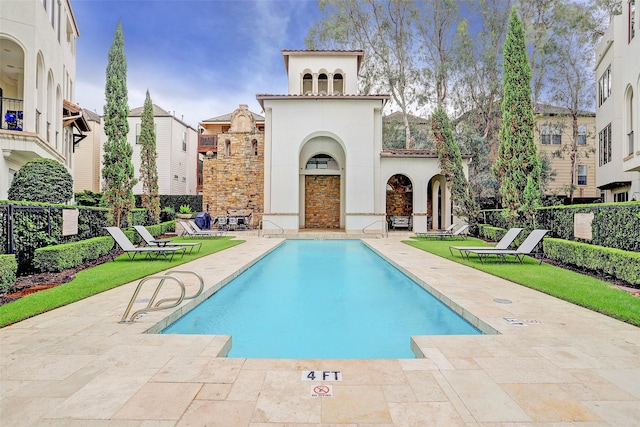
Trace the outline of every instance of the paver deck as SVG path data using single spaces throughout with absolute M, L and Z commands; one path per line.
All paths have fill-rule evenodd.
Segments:
M 131 283 L 0 330 L 0 425 L 7 426 L 222 426 L 226 427 L 377 426 L 640 426 L 640 329 L 538 292 L 443 259 L 400 243 L 403 236 L 393 235 L 386 239 L 371 239 L 366 242 L 453 305 L 461 313 L 500 332 L 492 335 L 414 337 L 414 348 L 424 358 L 380 360 L 287 360 L 224 358 L 231 342 L 228 336 L 160 335 L 143 332 L 161 322 L 168 322 L 169 312 L 148 313 L 132 324 L 118 324 L 137 282 Z M 245 243 L 179 267 L 202 274 L 210 290 L 238 274 L 251 262 L 278 244 L 280 239 L 247 236 Z M 341 371 L 342 382 L 302 382 L 301 372 L 307 370 Z M 311 397 L 314 385 L 331 385 L 331 397 Z M 521 320 L 522 326 L 506 321 L 505 317 Z

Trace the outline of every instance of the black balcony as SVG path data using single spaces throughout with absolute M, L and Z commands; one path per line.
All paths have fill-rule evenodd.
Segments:
M 1 128 L 6 130 L 21 131 L 23 130 L 23 100 L 14 98 L 0 97 L 0 110 L 2 114 L 0 118 Z

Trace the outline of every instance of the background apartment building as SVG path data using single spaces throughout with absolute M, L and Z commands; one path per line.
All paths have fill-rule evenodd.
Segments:
M 608 202 L 615 201 L 640 200 L 640 146 L 638 139 L 640 100 L 640 14 L 634 0 L 625 0 L 623 4 L 623 13 L 613 17 L 608 28 L 596 50 L 596 76 L 598 80 L 596 120 L 597 136 L 597 186 L 601 190 L 603 200 Z
M 37 158 L 53 159 L 66 166 L 72 175 L 74 166 L 73 154 L 89 127 L 79 107 L 75 104 L 76 42 L 79 33 L 69 0 L 2 0 L 0 18 L 0 142 L 3 154 L 0 158 L 0 199 L 7 199 L 8 190 L 15 174 L 28 161 Z
M 547 158 L 555 175 L 544 191 L 544 195 L 564 198 L 566 200 L 571 199 L 570 189 L 573 184 L 573 203 L 588 203 L 592 202 L 600 197 L 600 191 L 596 185 L 596 130 L 595 113 L 584 111 L 579 112 L 577 118 L 577 138 L 574 139 L 573 119 L 567 109 L 548 105 L 537 105 L 534 112 L 535 128 L 535 141 L 539 154 Z
M 195 129 L 157 105 L 153 105 L 156 140 L 156 145 L 159 195 L 178 195 L 197 194 L 196 160 L 197 156 L 197 133 Z M 101 178 L 103 147 L 106 140 L 101 119 L 93 112 L 87 117 L 91 117 L 93 130 L 87 137 L 88 141 L 76 150 L 77 162 L 83 164 L 76 169 L 74 177 L 74 191 L 79 192 L 84 190 L 101 191 Z M 133 146 L 132 160 L 136 178 L 140 180 L 141 147 L 138 142 L 141 130 L 141 118 L 143 107 L 138 107 L 131 110 L 128 118 L 129 130 L 126 141 Z M 133 189 L 134 194 L 142 194 L 142 183 L 138 182 Z

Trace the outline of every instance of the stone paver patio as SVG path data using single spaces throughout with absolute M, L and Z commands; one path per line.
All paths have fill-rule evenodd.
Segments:
M 0 330 L 0 425 L 5 426 L 249 426 L 253 427 L 354 426 L 640 426 L 640 329 L 577 306 L 401 244 L 402 235 L 392 235 L 387 239 L 369 239 L 366 243 L 428 287 L 472 322 L 499 333 L 479 336 L 441 336 L 415 337 L 413 347 L 423 358 L 391 360 L 281 360 L 224 358 L 231 342 L 228 336 L 160 335 L 143 332 L 158 329 L 178 315 L 167 312 L 148 313 L 132 324 L 118 324 L 137 281 Z M 203 274 L 209 292 L 238 274 L 246 265 L 277 245 L 281 240 L 244 236 L 248 242 L 179 267 Z M 301 372 L 307 370 L 341 371 L 342 382 L 302 381 Z M 331 397 L 311 397 L 315 385 L 331 385 Z M 523 325 L 508 322 L 505 318 L 518 319 Z M 510 304 L 499 303 L 496 299 L 511 300 Z

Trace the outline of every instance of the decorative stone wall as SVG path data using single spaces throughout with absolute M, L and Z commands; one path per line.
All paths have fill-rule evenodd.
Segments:
M 307 175 L 305 178 L 305 228 L 317 228 L 338 229 L 340 226 L 340 176 L 322 175 Z
M 391 189 L 387 188 L 386 195 L 386 211 L 387 217 L 392 216 L 411 216 L 413 211 L 412 202 L 413 204 L 413 194 L 410 180 L 405 175 L 394 175 L 388 180 L 387 184 Z
M 209 214 L 213 217 L 226 215 L 228 210 L 249 209 L 253 210 L 251 227 L 256 227 L 262 217 L 264 202 L 264 138 L 262 132 L 254 131 L 252 132 L 226 133 L 218 133 L 218 152 L 211 155 L 206 155 L 203 164 L 203 210 L 208 209 Z

